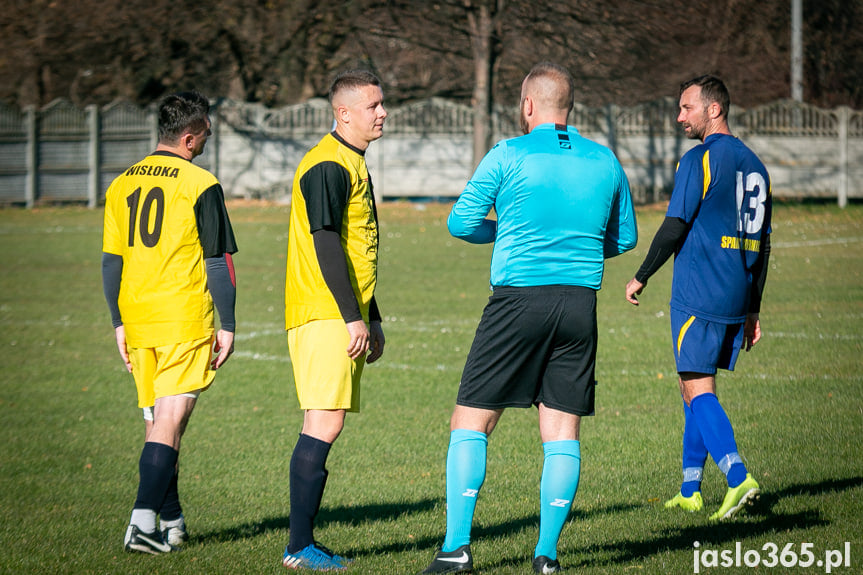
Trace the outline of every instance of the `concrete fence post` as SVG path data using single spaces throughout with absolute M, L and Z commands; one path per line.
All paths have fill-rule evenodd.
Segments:
M 208 143 L 211 147 L 211 161 L 210 170 L 218 179 L 220 175 L 220 125 L 219 110 L 217 105 L 212 105 L 209 116 L 211 123 L 211 140 L 208 140 Z
M 618 113 L 618 109 L 616 105 L 612 104 L 608 104 L 606 108 L 607 112 L 607 128 L 608 132 L 607 136 L 608 146 L 617 156 L 617 134 L 616 125 Z
M 91 209 L 95 208 L 98 203 L 99 194 L 101 165 L 100 154 L 100 119 L 98 106 L 91 104 L 86 107 L 88 130 L 88 182 L 87 207 Z
M 159 140 L 158 117 L 158 110 L 151 106 L 148 110 L 148 118 L 150 126 L 151 137 L 150 146 L 149 154 L 157 148 Z
M 38 180 L 38 169 L 39 171 L 38 156 L 37 113 L 34 106 L 27 106 L 25 110 L 26 134 L 26 171 L 27 173 L 25 183 L 25 203 L 27 208 L 33 208 L 38 194 L 37 190 Z
M 839 169 L 839 174 L 837 195 L 839 208 L 845 208 L 847 205 L 848 189 L 848 172 L 849 168 L 848 155 L 848 132 L 850 117 L 850 111 L 848 107 L 843 106 L 838 109 L 838 121 Z

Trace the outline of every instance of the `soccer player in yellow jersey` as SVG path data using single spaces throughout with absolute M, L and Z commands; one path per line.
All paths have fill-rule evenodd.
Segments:
M 380 313 L 374 297 L 377 275 L 378 227 L 372 184 L 363 155 L 371 142 L 381 137 L 386 112 L 383 106 L 383 93 L 378 78 L 366 70 L 340 73 L 328 93 L 335 118 L 335 128 L 305 155 L 296 171 L 293 184 L 288 245 L 285 297 L 288 342 L 300 407 L 304 410 L 304 423 L 290 461 L 290 538 L 283 557 L 283 564 L 290 569 L 343 570 L 349 561 L 314 542 L 313 528 L 327 478 L 326 461 L 331 446 L 342 431 L 346 412 L 359 411 L 360 379 L 364 364 L 376 361 L 383 354 L 384 342 Z
M 200 392 L 212 383 L 216 371 L 233 353 L 236 286 L 231 256 L 237 249 L 221 186 L 215 176 L 190 161 L 202 153 L 210 132 L 209 101 L 196 91 L 167 96 L 159 105 L 159 142 L 156 150 L 115 179 L 106 193 L 103 238 L 103 287 L 111 314 L 120 356 L 136 383 L 139 406 L 144 409 L 145 441 L 139 461 L 139 489 L 123 544 L 127 551 L 157 554 L 171 552 L 188 537 L 177 488 L 177 463 L 181 439 Z M 220 317 L 220 330 L 214 330 L 214 303 Z

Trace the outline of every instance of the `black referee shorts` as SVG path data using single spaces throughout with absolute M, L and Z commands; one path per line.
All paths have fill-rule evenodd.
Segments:
M 528 407 L 542 403 L 550 408 L 581 416 L 592 415 L 594 410 L 595 364 L 597 341 L 596 308 L 596 290 L 578 286 L 537 286 L 533 287 L 496 287 L 485 308 L 466 362 L 457 397 L 457 405 L 487 409 L 498 409 L 510 407 Z

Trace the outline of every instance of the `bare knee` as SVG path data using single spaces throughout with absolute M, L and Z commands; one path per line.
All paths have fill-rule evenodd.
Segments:
M 451 418 L 451 430 L 460 429 L 466 429 L 476 431 L 490 435 L 497 423 L 503 411 L 502 409 L 498 410 L 492 410 L 456 405 Z
M 708 393 L 716 394 L 715 376 L 711 374 L 703 374 L 686 372 L 679 374 L 679 384 L 682 396 L 684 401 L 687 405 L 691 405 L 691 401 L 697 396 Z
M 346 410 L 306 410 L 303 424 L 302 433 L 309 436 L 331 444 L 337 439 L 343 429 Z

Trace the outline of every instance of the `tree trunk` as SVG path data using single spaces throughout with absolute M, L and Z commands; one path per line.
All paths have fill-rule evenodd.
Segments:
M 474 63 L 474 74 L 475 78 L 472 101 L 474 111 L 473 128 L 473 168 L 475 168 L 491 146 L 493 133 L 492 124 L 492 72 L 494 56 L 492 15 L 487 2 L 480 2 L 475 10 L 468 10 L 468 19 L 471 35 L 471 47 Z

